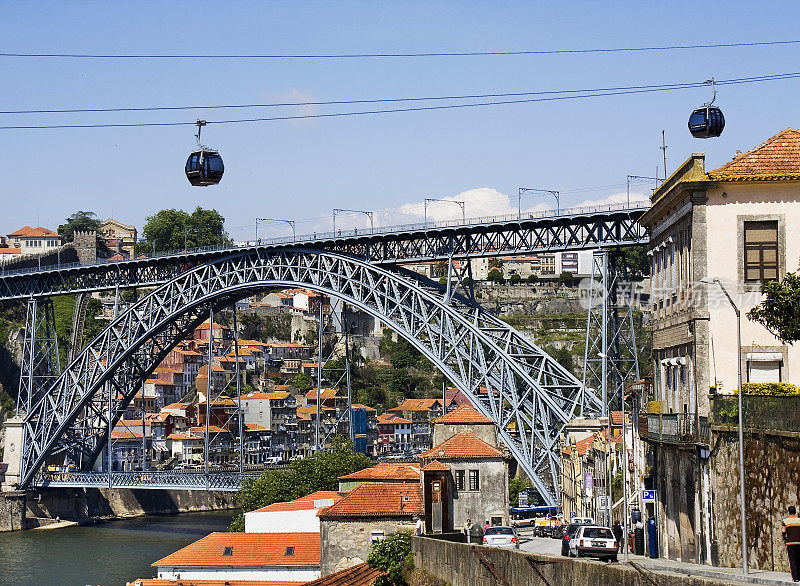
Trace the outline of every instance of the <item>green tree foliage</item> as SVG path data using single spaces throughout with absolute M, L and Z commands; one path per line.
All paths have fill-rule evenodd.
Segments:
M 366 455 L 355 452 L 349 439 L 337 437 L 333 441 L 331 450 L 319 453 L 313 457 L 295 461 L 286 469 L 265 471 L 258 479 L 245 481 L 242 487 L 236 494 L 235 500 L 244 513 L 278 502 L 293 500 L 320 490 L 338 490 L 338 477 L 370 467 L 372 463 Z M 243 514 L 237 517 L 230 526 L 230 531 L 244 531 L 244 519 Z
M 231 241 L 224 229 L 224 217 L 215 210 L 207 210 L 199 206 L 190 214 L 183 210 L 171 209 L 162 210 L 153 215 L 146 218 L 146 223 L 142 231 L 148 242 L 142 247 L 144 252 L 172 250 L 183 249 L 185 244 L 188 248 L 230 244 Z
M 766 281 L 762 283 L 761 290 L 765 297 L 760 304 L 756 306 L 747 313 L 748 318 L 761 324 L 765 327 L 783 342 L 790 344 L 800 339 L 800 277 L 799 273 L 787 273 L 781 281 Z
M 495 257 L 496 258 L 490 258 L 488 261 L 488 266 L 491 270 L 491 268 L 496 268 L 500 269 L 504 266 L 502 265 L 504 264 L 502 260 Z
M 510 506 L 514 507 L 518 505 L 520 492 L 532 486 L 530 482 L 524 479 L 516 477 L 509 480 L 509 500 Z
M 516 274 L 512 274 L 509 278 L 509 282 L 513 284 L 517 284 L 521 282 L 522 280 L 521 276 L 520 275 L 515 273 Z
M 530 283 L 537 283 L 539 280 L 539 278 L 537 274 L 531 274 L 527 277 L 527 281 Z
M 628 274 L 631 278 L 638 279 L 642 278 L 650 274 L 650 260 L 647 254 L 647 245 L 638 245 L 624 248 L 622 252 L 622 267 Z
M 404 571 L 413 567 L 413 559 L 411 553 L 411 539 L 408 533 L 395 533 L 373 544 L 367 559 L 369 565 L 387 573 L 374 581 L 375 586 L 407 586 L 407 582 L 404 576 Z
M 562 366 L 570 372 L 576 375 L 574 359 L 572 353 L 565 347 L 558 348 L 553 345 L 547 345 L 543 347 L 543 351 L 545 352 L 553 358 Z
M 438 277 L 445 277 L 448 273 L 448 265 L 446 261 L 438 261 L 434 267 L 434 275 Z
M 271 315 L 260 315 L 256 313 L 251 313 L 247 311 L 241 311 L 238 317 L 240 332 L 240 336 L 244 339 L 254 339 L 266 341 L 272 339 L 287 341 L 291 340 L 291 316 L 287 314 Z
M 303 372 L 296 375 L 292 380 L 292 385 L 299 390 L 304 392 L 310 390 L 314 385 L 313 381 L 309 375 Z
M 490 270 L 487 276 L 488 280 L 502 285 L 505 281 L 501 271 L 495 268 L 495 269 Z
M 65 242 L 70 242 L 74 240 L 74 235 L 76 231 L 93 231 L 97 233 L 96 245 L 98 254 L 105 255 L 110 252 L 104 238 L 100 233 L 100 221 L 94 212 L 86 211 L 78 211 L 67 217 L 64 224 L 58 226 L 57 233 L 64 238 Z
M 567 271 L 563 271 L 559 276 L 559 282 L 563 284 L 570 284 L 574 281 L 574 276 L 571 272 Z
M 438 283 L 441 285 L 446 286 L 447 284 L 447 277 L 445 276 L 443 276 L 438 279 Z
M 397 342 L 392 343 L 389 354 L 390 361 L 393 367 L 397 369 L 406 369 L 417 364 L 422 358 L 422 354 L 409 342 L 403 338 L 399 338 Z

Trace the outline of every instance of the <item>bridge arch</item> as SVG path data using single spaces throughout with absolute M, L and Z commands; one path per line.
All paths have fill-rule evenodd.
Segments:
M 123 312 L 71 362 L 47 392 L 37 397 L 24 419 L 22 486 L 29 484 L 48 456 L 63 452 L 85 468 L 92 465 L 109 432 L 142 383 L 173 347 L 207 317 L 209 306 L 223 307 L 252 294 L 256 290 L 276 286 L 306 287 L 340 299 L 380 319 L 413 344 L 465 394 L 477 410 L 495 422 L 499 436 L 548 502 L 556 504 L 559 463 L 558 442 L 562 428 L 582 406 L 599 410 L 599 399 L 549 356 L 482 308 L 445 300 L 439 290 L 414 279 L 401 270 L 374 266 L 361 259 L 331 252 L 302 249 L 265 250 L 257 249 L 231 254 L 185 272 L 156 289 Z M 99 401 L 108 384 L 114 398 L 109 418 Z

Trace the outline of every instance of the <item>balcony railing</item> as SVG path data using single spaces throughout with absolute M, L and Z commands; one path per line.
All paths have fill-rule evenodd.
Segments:
M 773 396 L 751 395 L 744 394 L 742 398 L 743 406 L 743 428 L 796 432 L 800 432 L 800 396 Z M 712 423 L 716 426 L 738 426 L 738 399 L 737 395 L 729 396 L 714 395 L 712 402 Z
M 707 417 L 698 417 L 694 414 L 686 413 L 656 414 L 646 414 L 647 420 L 647 439 L 664 442 L 679 443 L 695 443 L 708 444 L 710 436 L 710 425 Z

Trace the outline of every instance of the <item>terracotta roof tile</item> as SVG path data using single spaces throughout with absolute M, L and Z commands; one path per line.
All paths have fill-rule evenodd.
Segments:
M 382 571 L 376 568 L 370 566 L 365 562 L 352 567 L 306 583 L 305 586 L 370 586 L 379 576 L 384 575 Z
M 32 228 L 31 226 L 25 226 L 14 232 L 7 235 L 9 237 L 58 237 L 57 233 L 43 227 Z
M 436 423 L 445 424 L 493 424 L 493 421 L 482 415 L 470 405 L 461 405 L 454 410 L 436 419 Z
M 433 460 L 422 468 L 423 471 L 439 471 L 446 472 L 450 471 L 450 466 L 442 463 L 437 460 Z
M 354 409 L 362 409 L 366 411 L 374 412 L 377 410 L 373 408 L 366 405 L 354 403 L 350 406 Z
M 378 416 L 378 423 L 382 424 L 410 425 L 413 422 L 392 413 L 385 413 Z
M 274 503 L 253 511 L 254 512 L 270 512 L 289 511 L 312 510 L 329 506 L 330 504 L 315 506 L 315 504 L 320 505 L 319 501 L 326 501 L 333 500 L 334 504 L 342 499 L 348 492 L 322 491 L 318 491 L 309 495 L 291 501 Z
M 438 399 L 405 399 L 404 402 L 389 411 L 430 411 L 437 405 L 441 408 L 441 401 Z
M 225 533 L 215 532 L 151 564 L 155 567 L 162 566 L 240 566 L 262 567 L 267 566 L 318 566 L 320 562 L 320 534 L 315 532 L 293 533 Z M 294 548 L 292 555 L 287 555 L 289 546 Z M 230 551 L 229 555 L 225 555 L 225 551 Z
M 339 477 L 339 480 L 388 481 L 392 480 L 403 481 L 419 481 L 420 473 L 420 469 L 419 465 L 404 463 L 378 463 L 377 465 L 343 476 Z
M 322 518 L 333 517 L 392 517 L 421 515 L 424 511 L 422 499 L 422 491 L 420 483 L 368 483 L 360 485 L 354 489 L 344 498 L 332 506 L 322 510 L 317 515 Z
M 719 168 L 708 173 L 711 180 L 722 181 L 784 180 L 800 180 L 800 130 L 787 128 L 767 140 L 756 148 L 736 156 L 733 160 Z
M 435 447 L 419 455 L 420 458 L 436 458 L 459 459 L 488 458 L 497 458 L 502 457 L 503 453 L 499 450 L 468 432 L 461 432 Z

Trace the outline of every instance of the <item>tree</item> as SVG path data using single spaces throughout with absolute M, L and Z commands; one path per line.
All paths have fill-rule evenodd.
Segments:
M 377 586 L 406 586 L 407 582 L 403 575 L 405 569 L 413 567 L 413 559 L 411 555 L 411 539 L 408 533 L 394 533 L 373 544 L 367 559 L 369 565 L 384 571 L 386 575 L 378 577 L 373 584 Z
M 516 274 L 512 274 L 509 278 L 509 282 L 513 284 L 517 284 L 521 282 L 522 280 L 521 276 L 520 275 L 515 273 Z
M 415 366 L 422 356 L 420 352 L 409 342 L 403 338 L 398 338 L 397 342 L 392 344 L 389 350 L 389 359 L 394 369 L 406 369 L 410 367 Z
M 765 296 L 761 303 L 747 313 L 748 318 L 761 324 L 765 327 L 784 343 L 792 343 L 800 339 L 800 290 L 800 273 L 787 273 L 781 281 L 763 281 L 761 291 Z
M 352 443 L 348 438 L 334 437 L 331 450 L 320 452 L 310 458 L 294 461 L 289 468 L 281 470 L 267 470 L 256 480 L 246 480 L 235 496 L 235 500 L 244 513 L 278 502 L 293 500 L 320 490 L 337 490 L 339 477 L 358 471 L 373 465 L 366 455 L 354 451 Z M 230 531 L 244 531 L 244 517 L 240 514 L 230 525 Z
M 573 274 L 571 272 L 567 271 L 563 271 L 559 276 L 559 282 L 563 284 L 567 285 L 571 284 L 574 278 Z
M 303 372 L 296 375 L 292 380 L 292 385 L 300 391 L 306 391 L 310 390 L 313 386 L 313 382 L 309 375 Z
M 231 241 L 224 229 L 224 217 L 215 210 L 207 210 L 199 206 L 190 214 L 182 210 L 170 209 L 162 210 L 153 215 L 146 218 L 146 223 L 142 231 L 147 241 L 143 251 L 147 252 L 199 247 L 230 244 Z
M 504 264 L 502 260 L 495 257 L 488 259 L 488 264 L 489 268 L 502 268 Z
M 493 269 L 488 273 L 487 278 L 488 280 L 496 283 L 503 284 L 505 281 L 501 272 L 497 269 Z
M 509 481 L 509 502 L 511 507 L 516 507 L 519 501 L 519 494 L 524 490 L 531 487 L 530 482 L 516 476 Z
M 434 267 L 434 275 L 438 277 L 445 277 L 448 273 L 448 263 L 445 261 L 438 261 Z
M 59 235 L 63 237 L 65 242 L 70 242 L 74 240 L 74 235 L 76 231 L 89 232 L 97 232 L 97 237 L 96 244 L 98 253 L 102 256 L 109 254 L 110 251 L 104 238 L 100 231 L 101 220 L 97 219 L 95 212 L 85 211 L 78 211 L 66 218 L 65 224 L 59 225 L 57 231 Z
M 527 278 L 528 282 L 531 283 L 537 283 L 539 279 L 538 275 L 531 273 Z
M 650 260 L 647 254 L 647 245 L 637 245 L 628 247 L 623 250 L 623 268 L 627 271 L 631 278 L 641 278 L 650 274 Z

